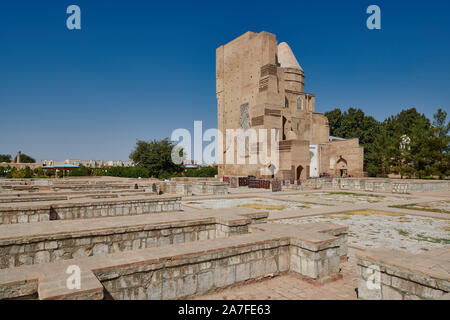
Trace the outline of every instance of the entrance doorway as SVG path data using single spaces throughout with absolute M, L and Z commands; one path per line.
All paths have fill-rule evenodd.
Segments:
M 301 177 L 301 174 L 303 170 L 303 168 L 301 165 L 297 167 L 296 172 L 296 178 L 298 181 Z
M 284 116 L 282 119 L 282 140 L 286 140 L 286 124 L 287 120 Z
M 341 155 L 337 162 L 337 168 L 340 175 L 342 177 L 347 175 L 347 162 Z

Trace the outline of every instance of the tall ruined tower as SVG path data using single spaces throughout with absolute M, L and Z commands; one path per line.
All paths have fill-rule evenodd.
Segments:
M 283 42 L 278 45 L 275 35 L 264 31 L 259 33 L 247 32 L 234 40 L 216 49 L 216 90 L 218 105 L 218 128 L 223 134 L 228 129 L 278 129 L 280 141 L 278 147 L 280 158 L 279 167 L 275 176 L 285 179 L 305 179 L 323 172 L 329 172 L 331 163 L 337 160 L 335 155 L 329 155 L 333 152 L 329 138 L 329 130 L 327 118 L 321 114 L 315 113 L 315 95 L 304 92 L 305 84 L 305 74 L 288 44 Z M 260 176 L 261 164 L 246 164 L 226 163 L 219 165 L 219 176 Z M 351 162 L 355 164 L 352 169 L 355 175 L 363 170 L 361 149 L 357 143 L 345 143 L 350 148 L 358 148 L 351 152 Z M 225 140 L 218 150 L 223 154 L 226 149 Z

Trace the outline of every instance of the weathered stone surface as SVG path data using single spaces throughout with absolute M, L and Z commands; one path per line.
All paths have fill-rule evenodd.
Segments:
M 412 254 L 396 250 L 382 249 L 378 249 L 370 250 L 357 254 L 359 268 L 358 275 L 358 286 L 360 298 L 365 299 L 370 299 L 374 297 L 381 299 L 437 299 L 450 292 L 450 251 L 446 248 L 442 248 L 419 254 Z M 380 274 L 381 295 L 375 294 L 373 291 L 367 290 L 367 274 L 366 269 L 374 266 L 379 270 Z
M 178 299 L 201 294 L 247 280 L 277 275 L 286 271 L 280 270 L 280 254 L 285 260 L 285 264 L 289 266 L 290 252 L 299 252 L 299 247 L 305 246 L 316 251 L 315 260 L 305 257 L 305 261 L 312 262 L 311 266 L 318 266 L 322 260 L 330 257 L 326 252 L 329 248 L 333 254 L 337 254 L 335 248 L 340 239 L 326 233 L 335 231 L 343 227 L 327 223 L 297 226 L 268 225 L 258 224 L 259 232 L 220 238 L 198 241 L 195 246 L 184 244 L 175 244 L 164 246 L 82 258 L 0 270 L 0 298 L 8 298 L 13 296 L 12 289 L 19 283 L 25 284 L 39 276 L 38 297 L 42 299 L 98 299 L 103 297 L 103 285 L 108 296 L 117 299 Z M 68 292 L 64 285 L 67 278 L 66 270 L 69 265 L 79 266 L 84 273 L 88 285 L 79 290 L 72 290 Z M 312 270 L 316 276 L 332 276 L 323 272 Z M 102 244 L 96 244 L 95 250 L 105 250 Z M 21 297 L 16 292 L 15 297 Z M 289 250 L 293 245 L 295 249 Z M 45 259 L 44 255 L 39 259 Z M 46 251 L 41 251 L 45 255 Z
M 0 203 L 0 218 L 1 224 L 12 224 L 54 220 L 61 220 L 84 219 L 98 217 L 125 215 L 137 215 L 167 211 L 177 211 L 181 210 L 180 197 L 174 196 L 151 196 L 149 197 L 132 197 L 116 199 L 84 199 L 76 201 L 71 200 L 53 201 L 42 201 L 37 204 L 19 203 Z

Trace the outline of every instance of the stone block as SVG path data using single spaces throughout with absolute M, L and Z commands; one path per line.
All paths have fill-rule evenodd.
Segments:
M 358 280 L 358 296 L 360 299 L 367 300 L 381 300 L 382 296 L 381 291 L 381 285 L 379 289 L 377 288 L 369 288 L 367 284 L 367 281 L 360 278 Z
M 381 287 L 382 299 L 385 300 L 402 300 L 403 298 L 403 297 L 402 293 L 395 289 L 394 289 L 390 286 L 382 284 Z
M 251 267 L 250 272 L 251 278 L 259 278 L 264 276 L 265 272 L 265 264 L 264 260 L 260 259 L 261 260 L 256 260 L 251 263 Z
M 206 272 L 204 272 L 199 274 L 198 276 L 197 283 L 197 293 L 200 294 L 204 293 L 212 289 L 213 285 L 213 273 L 210 271 Z
M 176 290 L 177 288 L 177 284 L 175 279 L 164 279 L 162 285 L 162 299 L 175 299 L 177 296 Z
M 94 244 L 93 251 L 92 249 L 94 255 L 108 254 L 108 245 L 99 243 L 95 245 Z
M 237 265 L 236 266 L 236 282 L 244 281 L 249 279 L 250 278 L 250 274 L 251 264 L 249 263 L 242 263 Z
M 47 251 L 40 251 L 35 254 L 34 262 L 37 264 L 50 262 L 50 253 Z

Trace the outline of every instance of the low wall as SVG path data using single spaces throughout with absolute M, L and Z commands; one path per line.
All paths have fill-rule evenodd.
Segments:
M 84 177 L 75 178 L 74 176 L 70 178 L 44 179 L 4 179 L 0 180 L 0 184 L 5 192 L 21 191 L 36 192 L 40 190 L 69 191 L 98 191 L 127 190 L 147 189 L 150 191 L 157 191 L 151 189 L 156 189 L 161 181 L 153 179 L 143 179 L 121 178 L 102 179 L 99 177 L 90 177 L 87 179 Z
M 192 191 L 192 184 L 188 183 L 181 183 L 177 182 L 176 185 L 176 193 L 181 195 L 184 196 L 191 196 L 193 192 Z
M 302 181 L 302 186 L 317 189 L 353 190 L 380 192 L 407 193 L 412 192 L 420 192 L 437 191 L 450 190 L 450 181 L 442 180 L 438 180 L 432 181 L 428 180 L 406 179 L 391 179 L 369 178 L 319 178 L 315 179 L 309 179 L 305 181 Z
M 172 194 L 178 194 L 183 196 L 200 195 L 224 195 L 228 194 L 228 184 L 226 183 L 210 181 L 186 181 L 183 180 L 179 181 L 164 182 L 161 186 L 161 190 L 165 193 Z
M 203 211 L 184 213 L 181 218 L 179 213 L 170 213 L 146 215 L 137 217 L 128 217 L 92 219 L 87 225 L 85 221 L 60 221 L 42 222 L 32 228 L 22 224 L 0 226 L 0 269 L 63 260 L 88 256 L 154 247 L 164 245 L 227 237 L 232 235 L 248 233 L 248 225 L 255 223 L 264 223 L 268 216 L 268 212 L 255 212 L 241 207 L 236 210 L 222 209 L 207 214 Z
M 227 195 L 228 193 L 228 184 L 227 184 L 220 182 L 212 182 L 204 183 L 206 182 L 201 182 L 199 183 L 193 183 L 193 194 L 197 194 L 201 195 L 201 194 L 222 195 Z
M 338 264 L 339 258 L 338 253 L 340 238 L 329 234 L 333 232 L 346 233 L 347 228 L 328 223 L 315 223 L 292 226 L 284 226 L 277 224 L 268 224 L 259 226 L 252 233 L 197 242 L 195 246 L 188 243 L 170 245 L 50 263 L 46 264 L 25 266 L 0 270 L 0 299 L 19 299 L 23 298 L 46 299 L 182 299 L 200 295 L 243 282 L 276 275 L 286 272 L 293 272 L 318 281 L 333 279 L 338 277 L 339 268 Z M 78 266 L 81 271 L 80 289 L 70 289 L 66 287 L 68 266 Z
M 134 196 L 148 196 L 157 195 L 159 192 L 154 192 L 150 190 L 134 190 L 130 189 L 130 190 L 91 192 L 81 192 L 77 191 L 71 192 L 46 192 L 24 193 L 11 193 L 0 195 L 0 203 L 32 202 L 41 201 L 55 201 L 75 199 L 86 198 L 94 199 L 107 198 L 114 198 Z
M 357 259 L 358 277 L 358 294 L 360 299 L 405 300 L 432 299 L 439 299 L 450 292 L 450 252 L 447 248 L 437 249 L 421 254 L 413 254 L 395 250 L 385 249 L 379 249 L 371 250 L 356 254 Z
M 116 199 L 97 199 L 91 200 L 81 199 L 77 201 L 62 201 L 51 203 L 44 202 L 37 204 L 30 205 L 18 204 L 0 204 L 0 224 L 9 224 L 35 222 L 39 222 L 53 220 L 62 220 L 83 219 L 99 217 L 137 215 L 150 213 L 181 210 L 180 197 L 172 196 L 151 196 L 149 197 L 140 197 Z

